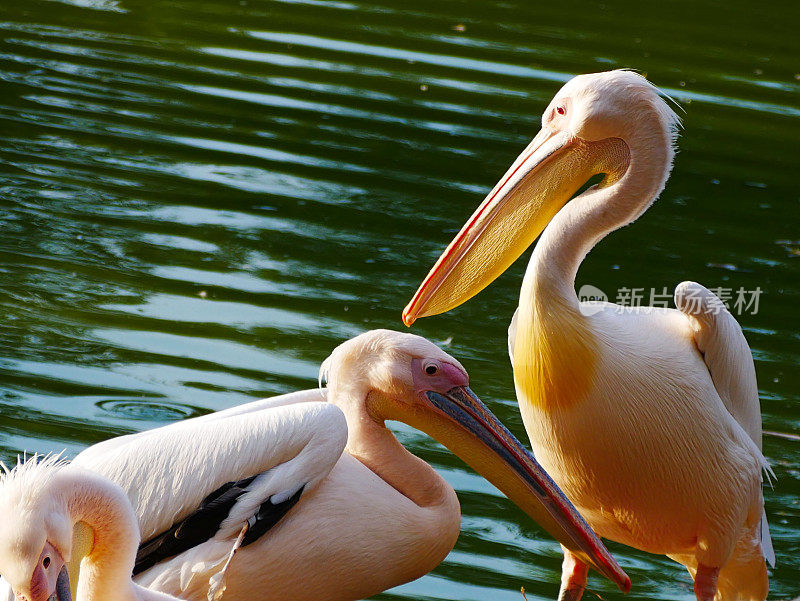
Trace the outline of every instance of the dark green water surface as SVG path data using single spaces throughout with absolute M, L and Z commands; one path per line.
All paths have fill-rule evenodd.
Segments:
M 798 433 L 800 245 L 798 178 L 800 150 L 800 8 L 791 2 L 537 2 L 302 0 L 0 0 L 0 458 L 8 460 L 23 450 L 76 452 L 99 440 L 316 384 L 317 367 L 337 343 L 368 328 L 403 328 L 399 313 L 438 254 L 537 129 L 540 113 L 560 84 L 575 73 L 635 67 L 681 102 L 687 113 L 674 173 L 662 197 L 636 224 L 612 235 L 591 253 L 577 279 L 615 297 L 620 288 L 669 289 L 686 278 L 731 291 L 761 289 L 758 308 L 739 315 L 756 360 L 766 430 Z M 463 532 L 455 549 L 436 571 L 416 582 L 381 595 L 380 599 L 519 600 L 522 585 L 530 599 L 555 599 L 561 561 L 558 546 L 499 493 L 431 439 L 403 425 L 396 433 L 409 448 L 434 465 L 458 491 L 463 507 Z M 413 328 L 461 359 L 471 373 L 473 388 L 523 440 L 506 351 L 506 327 L 516 304 L 524 259 L 486 291 L 451 314 L 421 321 Z M 779 562 L 771 577 L 773 600 L 800 596 L 799 441 L 767 435 L 764 446 L 778 479 L 765 496 Z M 629 599 L 693 599 L 688 573 L 669 560 L 610 545 L 634 581 Z M 586 598 L 624 599 L 611 584 L 594 575 Z

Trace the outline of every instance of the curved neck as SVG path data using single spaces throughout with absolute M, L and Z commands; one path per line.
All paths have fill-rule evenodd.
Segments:
M 420 507 L 428 507 L 451 503 L 456 499 L 453 490 L 431 466 L 408 451 L 397 439 L 384 423 L 385 417 L 379 415 L 380 400 L 375 393 L 365 390 L 341 390 L 337 389 L 329 391 L 331 401 L 344 411 L 348 426 L 348 439 L 346 451 L 358 460 L 393 488 Z M 341 402 L 338 396 L 343 394 L 351 396 L 347 401 Z
M 574 288 L 577 270 L 590 249 L 608 233 L 636 219 L 651 203 L 663 188 L 670 170 L 673 152 L 668 128 L 662 127 L 643 136 L 626 136 L 629 152 L 627 168 L 619 179 L 602 187 L 592 188 L 568 202 L 557 214 L 546 228 L 532 255 L 521 289 L 512 362 L 518 395 L 529 403 L 548 410 L 563 409 L 585 400 L 591 388 L 597 363 L 598 347 L 588 320 L 580 311 Z
M 648 130 L 635 132 L 625 139 L 630 151 L 628 167 L 620 178 L 610 184 L 592 188 L 568 202 L 553 219 L 544 231 L 533 253 L 523 284 L 523 294 L 535 295 L 540 292 L 559 297 L 570 306 L 577 309 L 574 287 L 577 270 L 588 252 L 607 234 L 635 220 L 648 208 L 663 189 L 671 169 L 674 152 L 668 126 L 655 119 L 659 126 Z
M 141 588 L 132 582 L 132 572 L 140 538 L 137 519 L 127 497 L 119 487 L 109 481 L 89 472 L 65 470 L 60 475 L 66 479 L 64 487 L 67 506 L 74 523 L 83 522 L 90 528 L 93 535 L 91 549 L 82 561 L 78 581 L 76 601 L 98 601 L 112 599 L 119 601 L 167 601 L 175 598 Z

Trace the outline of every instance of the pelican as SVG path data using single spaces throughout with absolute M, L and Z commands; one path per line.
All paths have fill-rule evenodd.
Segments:
M 125 489 L 139 520 L 141 544 L 134 569 L 137 584 L 189 600 L 259 601 L 358 600 L 419 577 L 436 567 L 453 547 L 460 531 L 460 506 L 455 492 L 435 470 L 402 447 L 383 421 L 401 420 L 432 435 L 491 481 L 565 546 L 626 590 L 631 586 L 628 578 L 574 508 L 530 455 L 468 388 L 468 375 L 459 362 L 422 337 L 377 329 L 339 345 L 321 367 L 321 378 L 327 379 L 327 390 L 303 391 L 256 402 L 149 431 L 104 441 L 80 453 L 72 464 L 107 477 Z M 80 573 L 69 576 L 79 582 Z
M 577 76 L 563 86 L 543 113 L 542 127 L 439 258 L 402 314 L 405 323 L 447 311 L 470 299 L 509 267 L 541 233 L 522 282 L 519 305 L 509 328 L 509 345 L 518 403 L 536 457 L 599 535 L 652 553 L 668 555 L 690 570 L 697 600 L 764 600 L 769 586 L 765 559 L 775 562 L 763 507 L 761 472 L 770 469 L 761 452 L 761 418 L 753 359 L 740 327 L 716 296 L 698 283 L 682 282 L 675 290 L 676 309 L 620 307 L 610 303 L 579 303 L 574 290 L 576 271 L 590 249 L 609 233 L 637 219 L 661 193 L 671 170 L 679 120 L 651 83 L 632 71 L 618 70 Z M 565 549 L 560 599 L 579 599 L 587 582 L 586 565 Z M 587 181 L 601 173 L 602 181 L 578 194 Z
M 88 601 L 104 599 L 118 601 L 178 601 L 176 597 L 146 589 L 133 583 L 131 579 L 139 538 L 137 519 L 129 500 L 120 487 L 95 473 L 69 466 L 57 457 L 40 458 L 34 457 L 9 470 L 3 465 L 4 472 L 0 478 L 0 512 L 4 517 L 0 524 L 0 571 L 10 584 L 17 599 L 31 601 Z M 70 581 L 69 572 L 71 560 L 82 559 L 81 579 Z

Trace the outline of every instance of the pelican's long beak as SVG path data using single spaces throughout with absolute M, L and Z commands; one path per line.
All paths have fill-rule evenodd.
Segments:
M 482 290 L 501 274 L 529 247 L 564 204 L 595 174 L 617 175 L 627 167 L 629 158 L 628 146 L 620 139 L 612 138 L 590 143 L 565 132 L 544 128 L 535 137 L 485 199 L 437 261 L 403 312 L 403 321 L 409 327 L 417 318 L 440 314 L 458 306 Z
M 561 543 L 581 559 L 616 583 L 621 590 L 628 592 L 631 584 L 629 578 L 568 499 L 530 453 L 467 386 L 457 386 L 444 393 L 428 391 L 421 394 L 428 401 L 419 411 L 387 419 L 399 419 L 425 432 L 443 444 L 495 486 Z

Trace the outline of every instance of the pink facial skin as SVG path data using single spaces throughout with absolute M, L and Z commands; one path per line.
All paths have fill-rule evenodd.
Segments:
M 60 572 L 64 566 L 64 562 L 61 555 L 50 542 L 46 542 L 36 567 L 33 572 L 30 583 L 30 598 L 23 596 L 17 595 L 17 599 L 25 599 L 25 601 L 49 601 L 56 597 L 55 593 Z
M 428 391 L 432 391 L 443 394 L 456 387 L 468 387 L 469 379 L 468 374 L 461 368 L 449 362 L 432 359 L 413 358 L 412 363 L 412 371 L 415 394 L 421 395 Z

